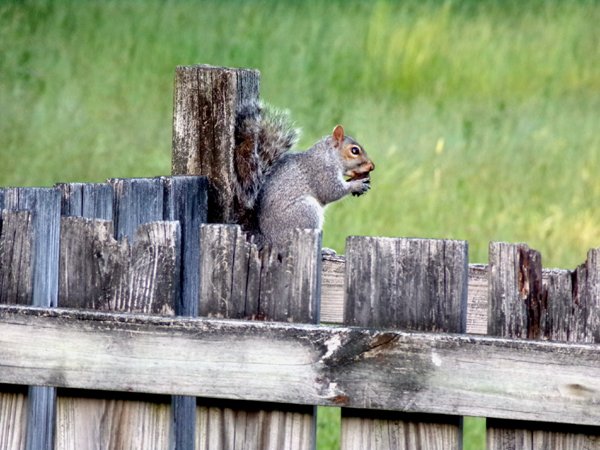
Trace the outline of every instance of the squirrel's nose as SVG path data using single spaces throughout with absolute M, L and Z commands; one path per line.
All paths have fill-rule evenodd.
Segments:
M 372 161 L 370 164 L 370 170 L 368 171 L 373 171 L 375 169 L 375 165 Z

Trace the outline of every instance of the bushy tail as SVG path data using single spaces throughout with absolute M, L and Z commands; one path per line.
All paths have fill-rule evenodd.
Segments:
M 253 101 L 241 106 L 236 118 L 235 142 L 236 148 L 235 158 L 236 186 L 236 214 L 239 222 L 245 230 L 252 231 L 256 229 L 256 221 L 255 206 L 262 183 L 275 163 L 296 144 L 299 136 L 299 130 L 295 127 L 287 112 L 262 103 Z

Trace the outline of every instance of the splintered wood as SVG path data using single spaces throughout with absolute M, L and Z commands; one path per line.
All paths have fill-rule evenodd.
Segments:
M 600 343 L 600 249 L 590 250 L 587 261 L 573 271 L 561 270 L 543 271 L 541 254 L 524 244 L 491 243 L 489 252 L 490 266 L 488 331 L 490 335 L 508 338 L 520 338 L 578 342 Z M 546 423 L 524 423 L 515 421 L 487 419 L 487 441 L 489 450 L 532 448 L 548 448 L 563 450 L 578 448 L 587 449 L 600 449 L 600 427 L 562 427 Z M 579 391 L 588 388 L 574 383 L 562 388 L 565 396 L 577 396 Z M 524 398 L 529 393 L 525 389 Z

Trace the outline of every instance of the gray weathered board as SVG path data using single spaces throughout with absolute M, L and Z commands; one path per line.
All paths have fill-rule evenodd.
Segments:
M 441 414 L 469 415 L 590 425 L 600 423 L 600 378 L 600 353 L 596 344 L 552 343 L 465 335 L 414 333 L 357 328 L 278 323 L 107 313 L 0 305 L 0 383 L 12 383 L 226 398 L 300 404 L 395 410 Z
M 30 261 L 30 271 L 17 275 L 21 279 L 15 284 L 21 288 L 24 282 L 30 284 L 24 296 L 20 296 L 19 300 L 36 306 L 49 307 L 56 306 L 58 294 L 58 259 L 60 208 L 60 191 L 56 188 L 9 188 L 2 190 L 0 210 L 9 211 L 20 211 L 27 210 L 31 212 L 29 234 L 31 241 L 28 247 L 20 247 L 20 251 L 30 251 L 29 256 L 23 256 Z M 56 393 L 55 389 L 33 386 L 28 387 L 25 447 L 30 450 L 50 450 L 53 446 L 56 416 L 55 411 Z M 5 252 L 11 246 L 10 237 L 5 235 L 4 246 Z M 22 278 L 21 275 L 25 276 L 30 278 Z
M 600 343 L 600 249 L 590 251 L 586 262 L 574 271 L 558 270 L 548 272 L 544 281 L 540 253 L 523 244 L 491 243 L 489 251 L 490 264 L 489 305 L 489 335 L 507 338 L 547 339 L 565 341 L 573 343 L 591 342 Z M 488 419 L 487 445 L 490 450 L 545 448 L 556 450 L 583 449 L 600 449 L 600 423 L 595 427 L 558 427 L 551 424 L 530 422 L 526 423 L 508 420 Z M 586 389 L 583 385 L 577 389 Z
M 320 233 L 316 230 L 296 230 L 290 234 L 290 239 L 285 251 L 267 248 L 260 253 L 254 244 L 247 241 L 239 226 L 206 224 L 201 227 L 200 240 L 203 250 L 200 263 L 200 315 L 206 317 L 272 320 L 290 322 L 318 323 L 318 303 L 320 295 L 321 249 Z M 315 447 L 316 426 L 313 406 L 297 405 L 271 405 L 239 404 L 234 408 L 229 405 L 199 398 L 201 408 L 199 416 L 201 426 L 196 449 L 226 448 L 299 449 L 311 449 Z
M 32 272 L 33 243 L 32 213 L 28 211 L 20 211 L 14 212 L 3 210 L 0 215 L 0 304 L 17 304 L 26 305 L 30 303 L 33 295 L 32 290 L 33 270 Z M 0 386 L 0 449 L 25 449 L 27 418 L 27 388 L 9 389 L 5 386 Z M 0 197 L 4 192 L 0 190 Z
M 346 243 L 347 260 L 346 265 L 346 302 L 344 324 L 380 328 L 390 328 L 452 333 L 463 333 L 465 327 L 467 296 L 468 262 L 467 242 L 461 241 L 356 237 L 349 237 Z M 342 412 L 342 437 L 341 448 L 345 450 L 380 449 L 403 449 L 422 448 L 446 450 L 460 449 L 461 419 L 456 416 L 416 416 L 379 413 L 371 416 L 368 412 L 344 408 Z
M 161 179 L 112 179 L 109 183 L 86 186 L 61 184 L 63 214 L 70 216 L 61 219 L 61 262 L 59 303 L 61 307 L 86 308 L 110 311 L 174 314 L 179 279 L 180 231 L 177 222 L 150 222 L 163 219 L 163 187 Z M 122 448 L 138 448 L 163 449 L 169 444 L 169 416 L 164 404 L 125 398 L 108 393 L 103 397 L 86 392 L 77 395 L 67 391 L 59 395 L 57 406 L 58 414 L 56 444 L 59 448 L 86 448 L 92 441 L 97 449 Z M 97 216 L 113 220 L 96 220 Z

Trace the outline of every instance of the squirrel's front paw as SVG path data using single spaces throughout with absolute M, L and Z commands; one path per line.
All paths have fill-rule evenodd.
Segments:
M 367 192 L 370 188 L 371 187 L 370 182 L 370 177 L 368 177 L 358 180 L 352 181 L 353 185 L 351 191 L 353 196 L 359 196 Z

